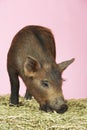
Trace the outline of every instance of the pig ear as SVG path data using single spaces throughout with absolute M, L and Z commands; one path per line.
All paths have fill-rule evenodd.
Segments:
M 24 72 L 25 76 L 32 77 L 34 76 L 36 72 L 40 69 L 40 64 L 39 63 L 34 57 L 28 56 L 25 61 L 24 66 Z
M 73 63 L 75 59 L 73 57 L 71 60 L 65 61 L 61 63 L 58 64 L 59 69 L 62 73 L 71 63 Z

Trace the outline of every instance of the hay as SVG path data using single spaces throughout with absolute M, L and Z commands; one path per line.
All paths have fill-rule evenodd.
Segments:
M 9 96 L 2 96 L 4 97 L 0 97 L 0 130 L 87 130 L 87 99 L 71 100 L 68 101 L 69 108 L 68 111 L 63 114 L 59 114 L 55 112 L 53 113 L 50 112 L 48 113 L 39 110 L 39 106 L 37 102 L 33 99 L 29 101 L 23 100 L 25 99 L 21 97 L 20 99 L 24 104 L 23 106 L 17 107 L 9 107 Z

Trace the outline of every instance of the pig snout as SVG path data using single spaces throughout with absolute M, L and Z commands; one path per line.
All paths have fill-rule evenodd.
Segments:
M 46 111 L 46 112 L 51 111 L 53 112 L 54 111 L 58 112 L 56 113 L 61 113 L 61 114 L 67 111 L 68 107 L 68 106 L 65 100 L 61 98 L 56 98 L 56 99 L 50 102 L 46 102 L 46 104 L 42 106 L 40 106 L 40 109 Z
M 60 107 L 57 111 L 57 113 L 62 113 L 66 112 L 68 108 L 67 103 L 66 105 L 65 103 L 60 106 Z
M 56 99 L 56 104 L 54 100 L 54 107 L 58 113 L 63 113 L 67 111 L 68 107 L 68 106 L 65 100 L 63 99 L 65 98 L 60 98 L 62 97 Z

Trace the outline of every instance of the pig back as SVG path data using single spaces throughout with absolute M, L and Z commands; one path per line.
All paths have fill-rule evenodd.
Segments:
M 12 43 L 8 53 L 8 62 L 11 66 L 12 64 L 16 66 L 17 69 L 18 67 L 18 70 L 23 67 L 24 62 L 27 56 L 29 56 L 29 55 L 35 58 L 40 62 L 52 62 L 52 60 L 55 60 L 56 54 L 55 46 L 55 42 L 52 32 L 47 28 L 39 26 L 32 26 L 34 25 L 25 27 L 16 34 L 12 41 Z
M 34 33 L 35 37 L 37 38 L 39 42 L 38 43 L 41 48 L 42 48 L 44 54 L 45 52 L 47 55 L 47 53 L 51 54 L 55 59 L 56 55 L 55 42 L 55 41 L 54 37 L 50 29 L 46 28 L 47 27 L 35 26 L 30 26 L 30 30 Z

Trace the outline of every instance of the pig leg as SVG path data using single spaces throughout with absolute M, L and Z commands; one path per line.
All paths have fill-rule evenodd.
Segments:
M 32 95 L 30 94 L 28 89 L 26 89 L 26 91 L 25 96 L 24 96 L 26 100 L 31 99 L 32 99 Z
M 10 102 L 10 106 L 16 105 L 19 104 L 19 82 L 18 75 L 15 71 L 15 70 L 12 69 L 11 71 L 11 67 L 9 71 L 8 70 L 10 81 L 11 87 L 11 91 Z

